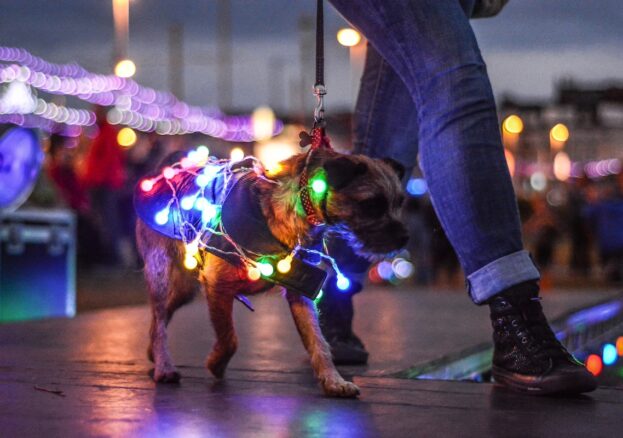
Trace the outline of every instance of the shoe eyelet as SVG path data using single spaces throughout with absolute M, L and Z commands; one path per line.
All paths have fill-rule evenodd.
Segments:
M 511 322 L 511 324 L 513 327 L 517 327 L 518 325 L 518 324 L 517 320 L 513 319 Z
M 527 337 L 522 337 L 521 340 L 522 344 L 526 344 L 528 341 Z

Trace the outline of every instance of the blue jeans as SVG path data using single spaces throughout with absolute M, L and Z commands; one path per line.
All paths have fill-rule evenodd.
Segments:
M 366 36 L 370 43 L 355 112 L 355 151 L 375 157 L 389 156 L 401 162 L 408 170 L 415 167 L 419 150 L 421 167 L 428 184 L 433 205 L 444 229 L 457 254 L 467 278 L 468 291 L 474 303 L 481 304 L 496 294 L 519 283 L 540 278 L 539 273 L 523 245 L 516 199 L 504 155 L 494 99 L 486 68 L 468 19 L 475 0 L 330 0 L 336 9 Z

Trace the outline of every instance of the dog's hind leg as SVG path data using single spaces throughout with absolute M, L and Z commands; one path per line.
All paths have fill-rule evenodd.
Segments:
M 318 325 L 317 314 L 312 301 L 304 297 L 287 291 L 286 295 L 294 321 L 303 343 L 310 356 L 311 364 L 314 372 L 319 380 L 325 394 L 329 396 L 338 397 L 356 397 L 359 393 L 359 388 L 354 384 L 343 379 L 333 364 L 329 345 L 324 338 Z
M 216 378 L 220 379 L 224 377 L 225 371 L 230 359 L 236 353 L 238 342 L 233 323 L 233 303 L 234 297 L 229 290 L 219 287 L 219 282 L 209 282 L 205 289 L 211 321 L 216 335 L 216 341 L 206 361 L 206 367 Z

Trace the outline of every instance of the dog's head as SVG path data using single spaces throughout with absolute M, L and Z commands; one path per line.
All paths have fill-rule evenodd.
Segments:
M 377 160 L 360 155 L 338 155 L 333 157 L 328 157 L 316 171 L 324 172 L 329 189 L 327 193 L 325 212 L 327 222 L 348 241 L 359 255 L 370 258 L 374 258 L 399 250 L 408 242 L 408 232 L 401 219 L 402 207 L 405 197 L 400 181 L 404 173 L 404 168 L 398 163 L 390 159 Z

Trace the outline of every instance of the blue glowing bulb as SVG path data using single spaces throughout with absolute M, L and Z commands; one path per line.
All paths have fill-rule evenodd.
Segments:
M 349 279 L 341 274 L 338 274 L 336 282 L 336 284 L 339 290 L 344 291 L 348 290 L 350 288 L 350 284 L 351 284 Z
M 195 196 L 186 196 L 181 199 L 180 204 L 181 208 L 185 210 L 191 210 L 193 207 L 195 203 Z
M 202 210 L 202 218 L 203 222 L 209 222 L 217 216 L 218 212 L 217 206 L 208 203 Z
M 617 352 L 616 347 L 612 344 L 605 344 L 603 348 L 602 355 L 604 365 L 608 365 L 607 366 L 611 365 L 615 363 L 617 359 Z
M 205 197 L 199 197 L 195 202 L 195 208 L 198 210 L 203 210 L 209 205 L 210 205 L 208 201 Z
M 168 222 L 169 214 L 169 210 L 170 209 L 166 208 L 156 213 L 155 218 L 154 217 L 155 221 L 158 225 L 164 225 Z
M 198 186 L 203 188 L 207 186 L 210 182 L 211 178 L 207 175 L 203 173 L 200 173 L 196 178 L 196 183 Z

